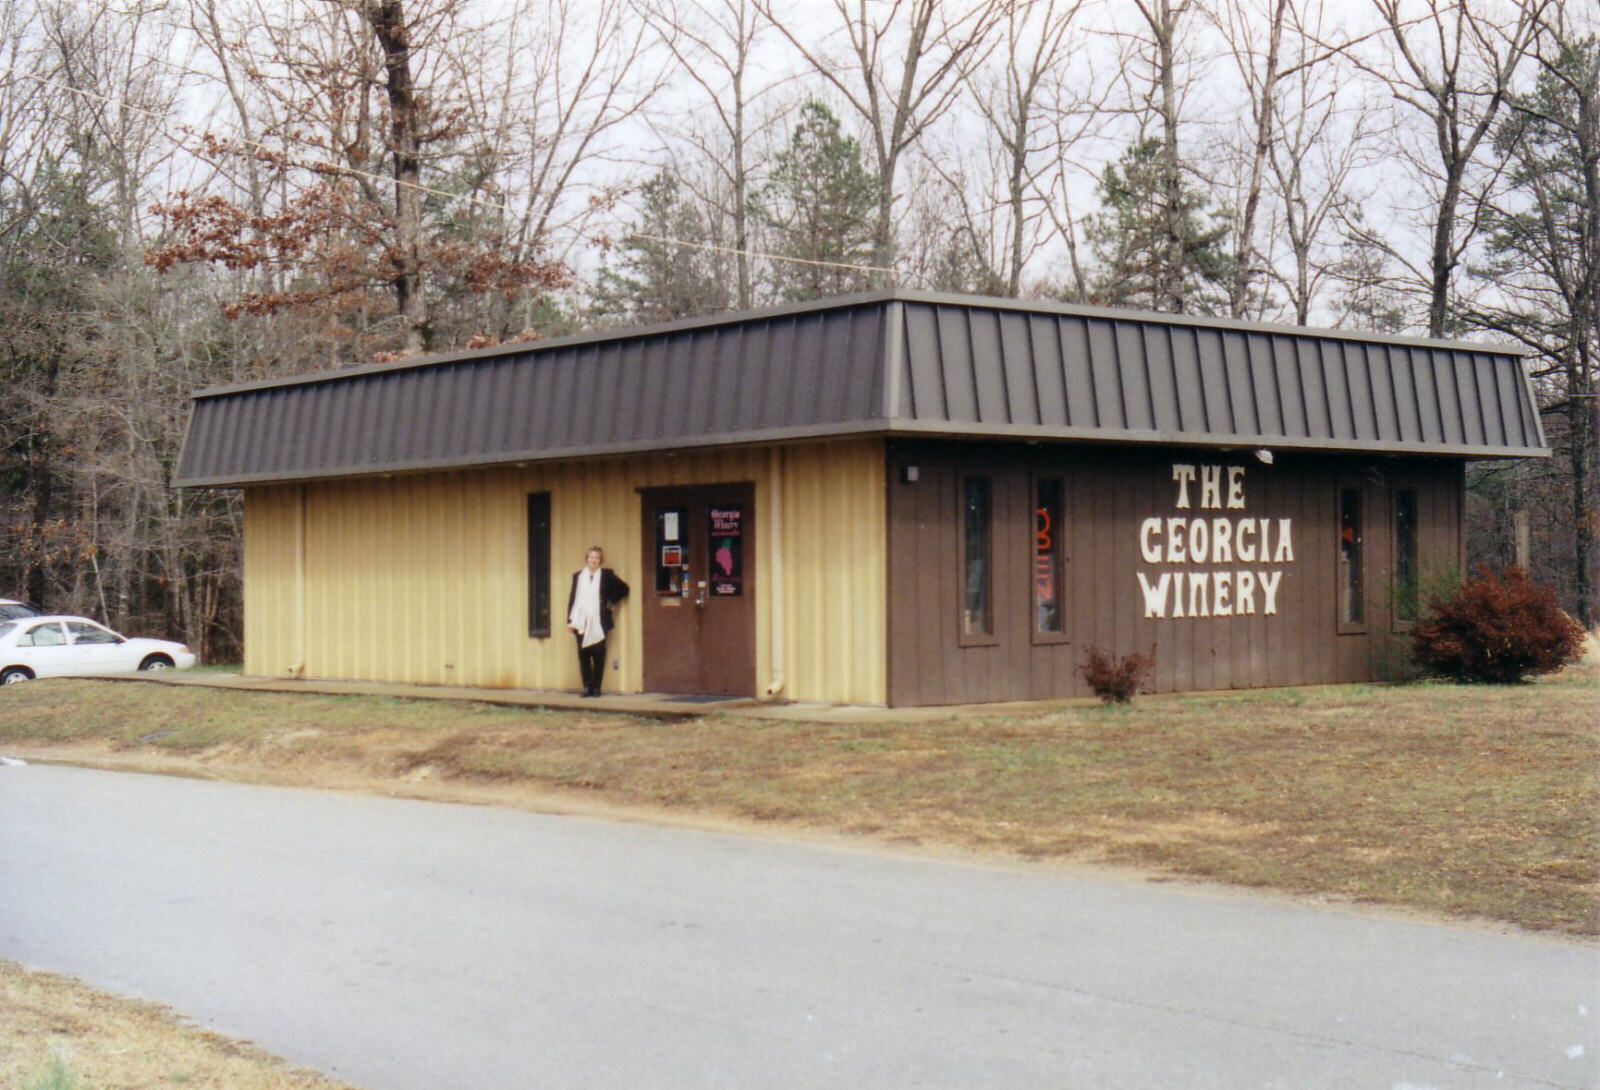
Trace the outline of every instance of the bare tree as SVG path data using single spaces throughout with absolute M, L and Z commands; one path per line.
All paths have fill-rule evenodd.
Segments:
M 1267 313 L 1271 302 L 1257 285 L 1265 277 L 1283 290 L 1296 324 L 1307 325 L 1316 293 L 1333 272 L 1331 259 L 1320 257 L 1347 206 L 1350 179 L 1366 154 L 1370 112 L 1361 102 L 1339 50 L 1323 46 L 1329 14 L 1325 0 L 1219 0 L 1206 10 L 1221 32 L 1249 98 L 1250 110 L 1241 134 L 1239 194 L 1232 223 L 1235 245 L 1229 308 L 1235 318 Z
M 804 35 L 792 10 L 771 0 L 755 0 L 756 6 L 861 118 L 872 154 L 879 187 L 873 261 L 879 269 L 893 269 L 895 257 L 894 205 L 901 161 L 926 131 L 949 111 L 962 90 L 966 78 L 994 47 L 995 30 L 1010 8 L 1011 0 L 886 0 L 870 7 L 864 0 L 832 0 L 838 28 L 847 37 L 849 59 L 840 67 Z
M 1571 542 L 1569 557 L 1561 557 L 1554 573 L 1576 615 L 1588 626 L 1599 617 L 1600 516 L 1596 510 L 1596 458 L 1600 435 L 1600 161 L 1600 21 L 1555 7 L 1545 13 L 1535 45 L 1535 82 L 1526 92 L 1508 95 L 1506 115 L 1493 133 L 1495 149 L 1503 158 L 1502 182 L 1483 210 L 1486 244 L 1483 264 L 1472 271 L 1494 289 L 1465 310 L 1472 324 L 1515 338 L 1538 354 L 1531 360 L 1557 455 L 1535 480 L 1525 474 L 1519 507 L 1531 492 L 1567 492 L 1566 508 L 1547 534 Z
M 1041 4 L 1017 6 L 1008 12 L 997 65 L 969 74 L 968 81 L 990 145 L 985 150 L 1000 190 L 986 199 L 986 209 L 1000 214 L 981 217 L 966 210 L 968 236 L 997 249 L 1001 259 L 985 258 L 999 274 L 1006 296 L 1020 295 L 1023 267 L 1049 225 L 1062 226 L 1049 216 L 1054 200 L 1046 179 L 1058 170 L 1072 143 L 1095 119 L 1086 94 L 1065 78 L 1063 59 L 1081 52 L 1070 47 L 1083 0 L 1046 0 Z M 964 209 L 968 204 L 964 185 L 945 169 L 946 182 L 958 188 Z M 1092 67 L 1082 74 L 1092 86 Z M 962 162 L 958 154 L 949 161 Z
M 1540 18 L 1553 0 L 1372 0 L 1384 28 L 1381 54 L 1351 47 L 1345 52 L 1364 70 L 1382 81 L 1398 107 L 1411 111 L 1430 131 L 1432 145 L 1426 153 L 1402 138 L 1393 145 L 1394 156 L 1428 193 L 1430 232 L 1429 256 L 1424 264 L 1407 261 L 1401 249 L 1375 233 L 1366 237 L 1412 268 L 1428 297 L 1428 334 L 1444 336 L 1450 320 L 1453 280 L 1478 226 L 1473 187 L 1484 144 L 1536 34 Z
M 737 280 L 737 306 L 748 309 L 753 300 L 750 207 L 752 188 L 752 140 L 761 123 L 752 121 L 752 109 L 774 83 L 751 86 L 753 57 L 763 25 L 753 0 L 636 0 L 642 15 L 652 24 L 683 74 L 704 93 L 697 106 L 687 109 L 689 124 L 676 128 L 677 137 L 695 148 L 722 184 L 699 194 L 703 202 L 716 207 L 732 225 L 731 249 Z M 693 122 L 706 111 L 716 120 L 710 135 Z

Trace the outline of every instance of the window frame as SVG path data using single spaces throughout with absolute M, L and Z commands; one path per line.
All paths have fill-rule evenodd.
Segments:
M 1359 480 L 1345 479 L 1336 484 L 1334 499 L 1334 513 L 1333 599 L 1338 635 L 1363 634 L 1369 632 L 1370 610 L 1368 602 L 1370 558 L 1367 537 L 1370 522 L 1367 490 Z M 1351 492 L 1356 498 L 1357 553 L 1356 584 L 1360 614 L 1358 620 L 1346 620 L 1343 609 L 1344 577 L 1340 553 L 1344 519 L 1344 497 Z
M 552 497 L 549 491 L 527 493 L 526 508 L 528 594 L 528 638 L 542 639 L 551 637 L 554 598 L 551 557 L 552 517 Z
M 1034 472 L 1029 475 L 1029 500 L 1028 511 L 1029 543 L 1027 571 L 1028 577 L 1027 601 L 1030 642 L 1038 647 L 1071 643 L 1066 594 L 1066 567 L 1068 559 L 1063 531 L 1067 523 L 1067 478 L 1063 472 Z M 1038 626 L 1038 604 L 1035 594 L 1035 579 L 1037 572 L 1037 518 L 1040 484 L 1053 483 L 1057 486 L 1058 519 L 1053 544 L 1055 567 L 1055 598 L 1062 626 L 1056 631 L 1041 631 Z
M 994 596 L 995 581 L 994 574 L 995 561 L 994 536 L 996 488 L 993 473 L 979 473 L 957 472 L 955 493 L 957 565 L 955 583 L 956 630 L 959 648 L 995 646 L 999 643 L 996 603 Z M 986 493 L 987 509 L 984 529 L 985 565 L 982 579 L 987 631 L 968 633 L 966 624 L 967 576 L 968 566 L 966 516 L 967 483 L 982 481 Z

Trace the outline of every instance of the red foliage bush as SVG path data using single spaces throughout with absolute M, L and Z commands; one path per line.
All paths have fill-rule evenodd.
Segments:
M 1079 669 L 1091 689 L 1104 703 L 1128 703 L 1147 678 L 1155 665 L 1153 657 L 1138 653 L 1115 658 L 1097 646 L 1089 646 L 1086 650 L 1086 659 Z
M 1583 627 L 1561 609 L 1551 588 L 1532 582 L 1521 568 L 1509 567 L 1497 576 L 1485 567 L 1453 591 L 1431 597 L 1412 633 L 1413 652 L 1419 664 L 1430 671 L 1459 680 L 1514 683 L 1530 675 L 1552 673 L 1582 656 Z

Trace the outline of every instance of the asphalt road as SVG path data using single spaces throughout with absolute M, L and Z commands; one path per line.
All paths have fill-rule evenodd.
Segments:
M 1596 1087 L 1599 1083 L 1600 953 L 1591 945 L 1308 906 L 1220 891 L 1003 865 L 974 865 L 882 851 L 464 807 L 37 766 L 0 768 L 0 956 L 171 1005 L 206 1025 L 373 1090 L 460 1088 L 872 1087 L 1317 1088 Z

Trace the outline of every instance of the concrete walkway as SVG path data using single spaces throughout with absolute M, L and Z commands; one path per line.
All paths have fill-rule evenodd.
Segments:
M 614 713 L 667 719 L 692 717 L 724 712 L 746 717 L 805 722 L 907 722 L 944 718 L 1026 713 L 1073 706 L 1092 706 L 1099 701 L 1088 699 L 904 708 L 800 702 L 762 701 L 747 697 L 688 696 L 664 693 L 606 693 L 589 700 L 572 691 L 424 685 L 402 683 L 254 677 L 209 671 L 205 672 L 164 672 L 130 675 L 115 680 L 274 693 L 384 696 L 398 699 L 467 701 L 514 707 L 536 707 Z

